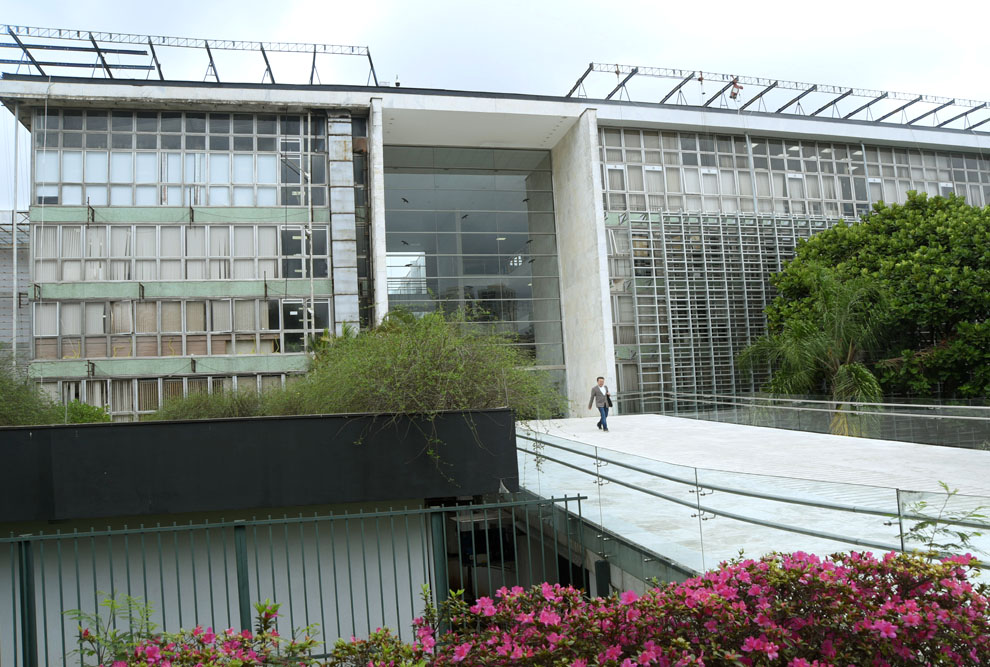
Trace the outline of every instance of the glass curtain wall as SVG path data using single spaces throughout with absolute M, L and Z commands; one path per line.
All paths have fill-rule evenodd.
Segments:
M 518 345 L 530 349 L 541 366 L 563 367 L 559 283 L 549 151 L 386 146 L 384 154 L 388 293 L 390 308 L 403 307 L 416 313 L 463 308 L 495 330 L 515 335 Z

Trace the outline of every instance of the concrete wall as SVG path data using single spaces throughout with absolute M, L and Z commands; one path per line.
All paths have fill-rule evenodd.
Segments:
M 587 406 L 590 389 L 599 375 L 604 376 L 610 388 L 615 386 L 614 370 L 615 364 L 612 336 L 612 317 L 609 299 L 607 253 L 600 182 L 596 111 L 588 108 L 551 151 L 556 223 L 561 286 L 561 303 L 568 400 L 571 416 L 590 416 Z
M 369 123 L 369 180 L 371 213 L 370 217 L 371 223 L 370 244 L 372 283 L 374 298 L 374 322 L 378 325 L 388 311 L 385 222 L 384 172 L 383 153 L 383 115 L 381 98 L 372 98 Z

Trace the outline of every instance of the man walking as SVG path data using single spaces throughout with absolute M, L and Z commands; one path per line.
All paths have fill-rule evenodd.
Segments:
M 608 432 L 607 419 L 608 411 L 612 404 L 608 388 L 605 386 L 603 377 L 597 377 L 597 383 L 592 389 L 588 409 L 591 409 L 593 405 L 598 408 L 600 415 L 600 419 L 597 424 L 598 429 Z

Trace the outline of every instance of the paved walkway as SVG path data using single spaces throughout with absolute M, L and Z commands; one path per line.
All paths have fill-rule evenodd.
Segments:
M 520 473 L 523 486 L 543 496 L 580 493 L 589 497 L 582 510 L 585 516 L 658 553 L 697 570 L 707 569 L 744 549 L 748 557 L 768 552 L 802 550 L 822 554 L 851 549 L 885 551 L 856 545 L 857 539 L 899 547 L 897 488 L 902 490 L 900 506 L 907 508 L 922 500 L 939 507 L 947 499 L 938 482 L 942 481 L 960 490 L 950 509 L 971 509 L 990 504 L 990 452 L 792 431 L 652 415 L 610 416 L 610 433 L 597 431 L 594 418 L 556 420 L 531 425 L 533 431 L 519 430 L 544 442 L 542 453 L 561 462 L 546 460 L 538 464 L 532 456 L 520 454 Z M 889 512 L 888 518 L 765 500 L 704 487 L 708 484 L 820 502 L 846 504 Z M 816 537 L 719 516 L 644 493 L 617 482 L 634 485 L 681 501 L 765 522 L 827 533 L 837 539 Z M 697 488 L 617 465 L 624 463 L 689 482 L 697 477 L 702 496 L 692 492 Z M 596 471 L 617 481 L 598 485 Z M 596 468 L 594 454 L 614 462 Z M 990 552 L 990 536 L 976 544 Z M 520 438 L 520 446 L 531 450 L 533 443 Z M 556 448 L 555 443 L 590 456 Z

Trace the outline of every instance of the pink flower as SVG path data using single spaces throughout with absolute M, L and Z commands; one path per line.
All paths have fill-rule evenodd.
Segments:
M 587 659 L 580 658 L 575 660 L 571 663 L 569 667 L 587 667 Z
M 620 598 L 621 603 L 625 605 L 629 605 L 633 603 L 639 599 L 638 595 L 634 590 L 628 590 L 623 592 Z
M 561 620 L 560 616 L 554 612 L 545 609 L 540 612 L 538 621 L 545 625 L 559 625 Z
M 873 629 L 877 630 L 882 638 L 895 638 L 897 635 L 897 627 L 893 624 L 887 621 L 881 621 L 874 622 Z
M 465 643 L 456 647 L 454 653 L 452 660 L 454 662 L 460 662 L 465 659 L 471 648 L 471 643 Z

